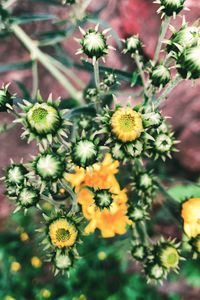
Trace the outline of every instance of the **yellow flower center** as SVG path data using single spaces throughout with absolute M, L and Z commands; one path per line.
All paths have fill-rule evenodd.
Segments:
M 64 242 L 70 238 L 70 234 L 69 231 L 63 228 L 59 228 L 61 229 L 58 229 L 56 233 L 56 237 L 59 242 Z
M 48 114 L 47 110 L 46 110 L 43 108 L 38 108 L 34 110 L 32 116 L 32 117 L 34 121 L 34 122 L 38 123 L 43 121 L 46 117 Z
M 165 249 L 164 249 L 161 255 L 161 260 L 163 264 L 166 268 L 176 268 L 178 264 L 179 260 L 179 258 L 180 258 L 177 250 L 173 247 L 169 247 Z
M 60 248 L 69 247 L 74 245 L 76 241 L 78 233 L 76 227 L 65 219 L 63 218 L 61 218 L 54 221 L 54 222 L 50 224 L 49 229 L 49 235 L 51 239 L 52 244 L 57 247 Z
M 118 139 L 124 142 L 127 142 L 136 140 L 141 134 L 143 130 L 142 121 L 141 115 L 139 113 L 128 107 L 126 108 L 121 108 L 116 111 L 113 115 L 111 119 L 111 123 L 112 131 L 116 136 Z

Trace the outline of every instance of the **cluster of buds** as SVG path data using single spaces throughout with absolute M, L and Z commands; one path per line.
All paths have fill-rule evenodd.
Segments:
M 176 68 L 181 77 L 185 79 L 196 79 L 200 77 L 200 66 L 199 62 L 200 52 L 200 29 L 198 23 L 194 24 L 190 27 L 186 22 L 184 16 L 181 28 L 177 32 L 174 27 L 171 26 L 172 35 L 170 39 L 166 41 L 167 45 L 166 49 L 169 55 L 175 60 L 176 64 Z
M 96 87 L 86 88 L 84 98 L 88 105 L 78 108 L 72 111 L 62 109 L 59 99 L 53 100 L 51 94 L 46 102 L 38 92 L 36 100 L 29 99 L 18 102 L 14 101 L 8 90 L 8 86 L 3 86 L 0 90 L 0 111 L 10 110 L 15 117 L 14 123 L 22 124 L 23 130 L 22 137 L 29 142 L 36 141 L 38 146 L 38 153 L 26 163 L 14 163 L 12 160 L 10 166 L 6 169 L 4 178 L 7 194 L 17 205 L 16 211 L 22 208 L 26 211 L 32 207 L 36 207 L 42 214 L 44 221 L 44 228 L 37 229 L 43 236 L 42 244 L 48 252 L 48 259 L 53 263 L 55 273 L 68 271 L 79 257 L 76 246 L 80 242 L 83 231 L 87 234 L 92 233 L 95 229 L 99 229 L 103 237 L 112 237 L 118 234 L 124 234 L 131 225 L 137 232 L 136 236 L 140 236 L 139 226 L 149 220 L 149 211 L 158 188 L 158 180 L 148 164 L 160 159 L 164 161 L 172 157 L 172 153 L 176 151 L 176 140 L 169 124 L 156 105 L 158 101 L 156 93 L 171 82 L 171 75 L 166 62 L 149 62 L 146 66 L 142 56 L 142 44 L 137 36 L 130 37 L 124 41 L 125 46 L 123 52 L 131 55 L 135 60 L 143 87 L 144 102 L 136 106 L 129 104 L 129 99 L 123 107 L 116 97 L 106 97 L 113 94 L 116 87 L 119 83 L 115 72 L 105 72 L 104 79 L 100 79 L 98 60 L 103 59 L 113 47 L 108 45 L 107 33 L 110 29 L 100 31 L 98 26 L 84 30 L 80 28 L 83 37 L 78 41 L 81 46 L 77 53 L 86 55 L 93 63 Z M 141 237 L 135 240 L 131 252 L 134 259 L 143 263 L 148 281 L 157 283 L 162 281 L 168 274 L 171 269 L 177 271 L 179 262 L 181 258 L 179 246 L 175 241 L 162 239 L 154 245 L 149 245 L 145 235 L 144 244 Z M 175 60 L 178 73 L 184 78 L 195 79 L 200 77 L 200 55 L 199 28 L 195 26 L 189 27 L 185 22 L 178 32 L 174 31 L 171 38 L 167 43 L 167 55 Z M 160 11 L 169 17 L 179 13 L 183 8 L 185 0 L 159 0 Z M 199 231 L 190 241 L 195 253 L 199 254 Z M 43 213 L 41 201 L 50 201 L 53 205 L 51 214 Z M 124 166 L 130 174 L 123 178 L 126 188 L 121 188 L 120 180 Z M 72 4 L 76 1 L 64 1 L 63 4 Z M 114 98 L 116 105 L 110 105 Z
M 176 151 L 175 145 L 177 142 L 174 138 L 172 133 L 165 122 L 164 118 L 160 114 L 159 112 L 152 110 L 145 111 L 137 107 L 133 108 L 129 106 L 123 107 L 117 105 L 113 111 L 109 107 L 105 107 L 101 115 L 98 115 L 97 122 L 101 129 L 97 131 L 97 135 L 104 135 L 105 145 L 108 146 L 114 159 L 125 161 L 130 158 L 133 159 L 147 157 L 152 157 L 156 159 L 160 158 L 164 160 L 168 157 L 171 157 L 171 152 Z
M 133 243 L 131 252 L 132 256 L 136 261 L 144 263 L 144 272 L 147 278 L 147 282 L 154 283 L 154 284 L 158 283 L 162 283 L 162 282 L 167 276 L 171 270 L 177 273 L 179 269 L 179 262 L 184 259 L 180 255 L 180 243 L 176 243 L 175 240 L 167 239 L 166 241 L 163 237 L 154 245 L 148 247 L 142 244 L 137 244 Z

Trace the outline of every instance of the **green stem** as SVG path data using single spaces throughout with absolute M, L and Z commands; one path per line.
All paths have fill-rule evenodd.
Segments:
M 53 65 L 47 55 L 45 54 L 38 48 L 37 43 L 32 40 L 24 31 L 21 27 L 15 24 L 15 25 L 10 26 L 13 32 L 16 36 L 23 44 L 29 51 L 34 59 L 38 59 L 43 66 L 50 72 L 53 77 L 57 79 L 60 84 L 67 90 L 71 97 L 75 99 L 79 98 L 80 101 L 80 93 L 76 90 L 65 76 Z
M 144 88 L 144 92 L 146 95 L 146 83 L 143 67 L 143 63 L 141 62 L 139 54 L 136 53 L 133 57 L 137 66 L 142 82 Z
M 99 64 L 97 59 L 94 64 L 94 76 L 96 87 L 99 91 L 100 86 L 100 82 L 99 69 Z
M 176 75 L 176 76 L 169 84 L 162 94 L 157 100 L 156 98 L 155 105 L 158 107 L 167 97 L 171 92 L 178 84 L 179 83 L 180 83 L 182 79 L 180 75 Z
M 32 92 L 31 96 L 33 100 L 34 99 L 36 98 L 39 85 L 38 74 L 38 66 L 37 61 L 35 61 L 33 62 L 32 71 L 32 76 L 33 80 L 32 87 Z
M 159 56 L 160 51 L 162 46 L 162 43 L 166 34 L 167 30 L 171 20 L 171 17 L 166 16 L 162 23 L 161 28 L 161 30 L 158 41 L 153 60 L 155 64 L 157 63 Z

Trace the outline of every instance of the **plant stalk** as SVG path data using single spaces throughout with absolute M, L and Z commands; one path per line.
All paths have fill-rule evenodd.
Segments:
M 34 59 L 37 59 L 49 72 L 53 77 L 57 79 L 60 84 L 67 90 L 72 98 L 80 100 L 80 95 L 79 91 L 76 90 L 65 76 L 53 65 L 47 55 L 45 54 L 38 48 L 37 43 L 32 40 L 25 32 L 21 27 L 15 24 L 11 26 L 11 28 L 13 32 L 16 36 L 23 44 L 29 51 Z
M 162 21 L 161 30 L 158 41 L 153 60 L 155 64 L 157 63 L 159 56 L 160 51 L 162 46 L 162 43 L 164 39 L 167 32 L 167 30 L 171 20 L 171 17 L 166 16 L 163 22 Z

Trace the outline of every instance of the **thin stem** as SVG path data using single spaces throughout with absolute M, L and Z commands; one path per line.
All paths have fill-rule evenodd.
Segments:
M 32 96 L 31 94 L 32 99 L 35 99 L 36 97 L 39 85 L 38 74 L 38 66 L 37 61 L 35 61 L 33 62 L 32 71 L 32 75 L 33 79 L 32 84 Z
M 38 48 L 37 43 L 32 40 L 24 31 L 21 27 L 15 24 L 11 26 L 11 28 L 14 33 L 24 45 L 30 52 L 33 57 L 38 59 L 43 66 L 50 72 L 53 77 L 57 79 L 60 84 L 69 92 L 70 96 L 77 100 L 77 97 L 80 101 L 80 94 L 73 86 L 65 76 L 53 65 L 47 55 L 45 54 Z
M 171 17 L 165 16 L 165 18 L 162 23 L 161 27 L 161 31 L 159 37 L 157 45 L 154 56 L 154 63 L 156 64 L 157 60 L 158 62 L 159 55 L 162 45 L 162 43 L 166 34 L 167 30 L 171 20 Z
M 99 91 L 100 86 L 100 82 L 99 69 L 99 64 L 97 59 L 94 64 L 94 76 L 96 87 Z
M 158 106 L 162 103 L 160 102 L 163 102 L 175 87 L 183 80 L 180 75 L 176 75 L 174 79 L 174 80 L 171 81 L 160 97 L 155 101 L 155 105 Z
M 64 184 L 61 180 L 60 182 L 63 188 L 69 193 L 72 198 L 72 210 L 73 212 L 77 212 L 78 209 L 77 198 L 76 194 L 74 193 L 72 189 L 69 185 L 65 179 L 65 183 Z
M 136 53 L 133 57 L 137 66 L 140 76 L 142 80 L 142 82 L 144 89 L 144 93 L 146 90 L 146 82 L 144 73 L 143 66 L 142 62 L 141 62 L 139 54 Z

